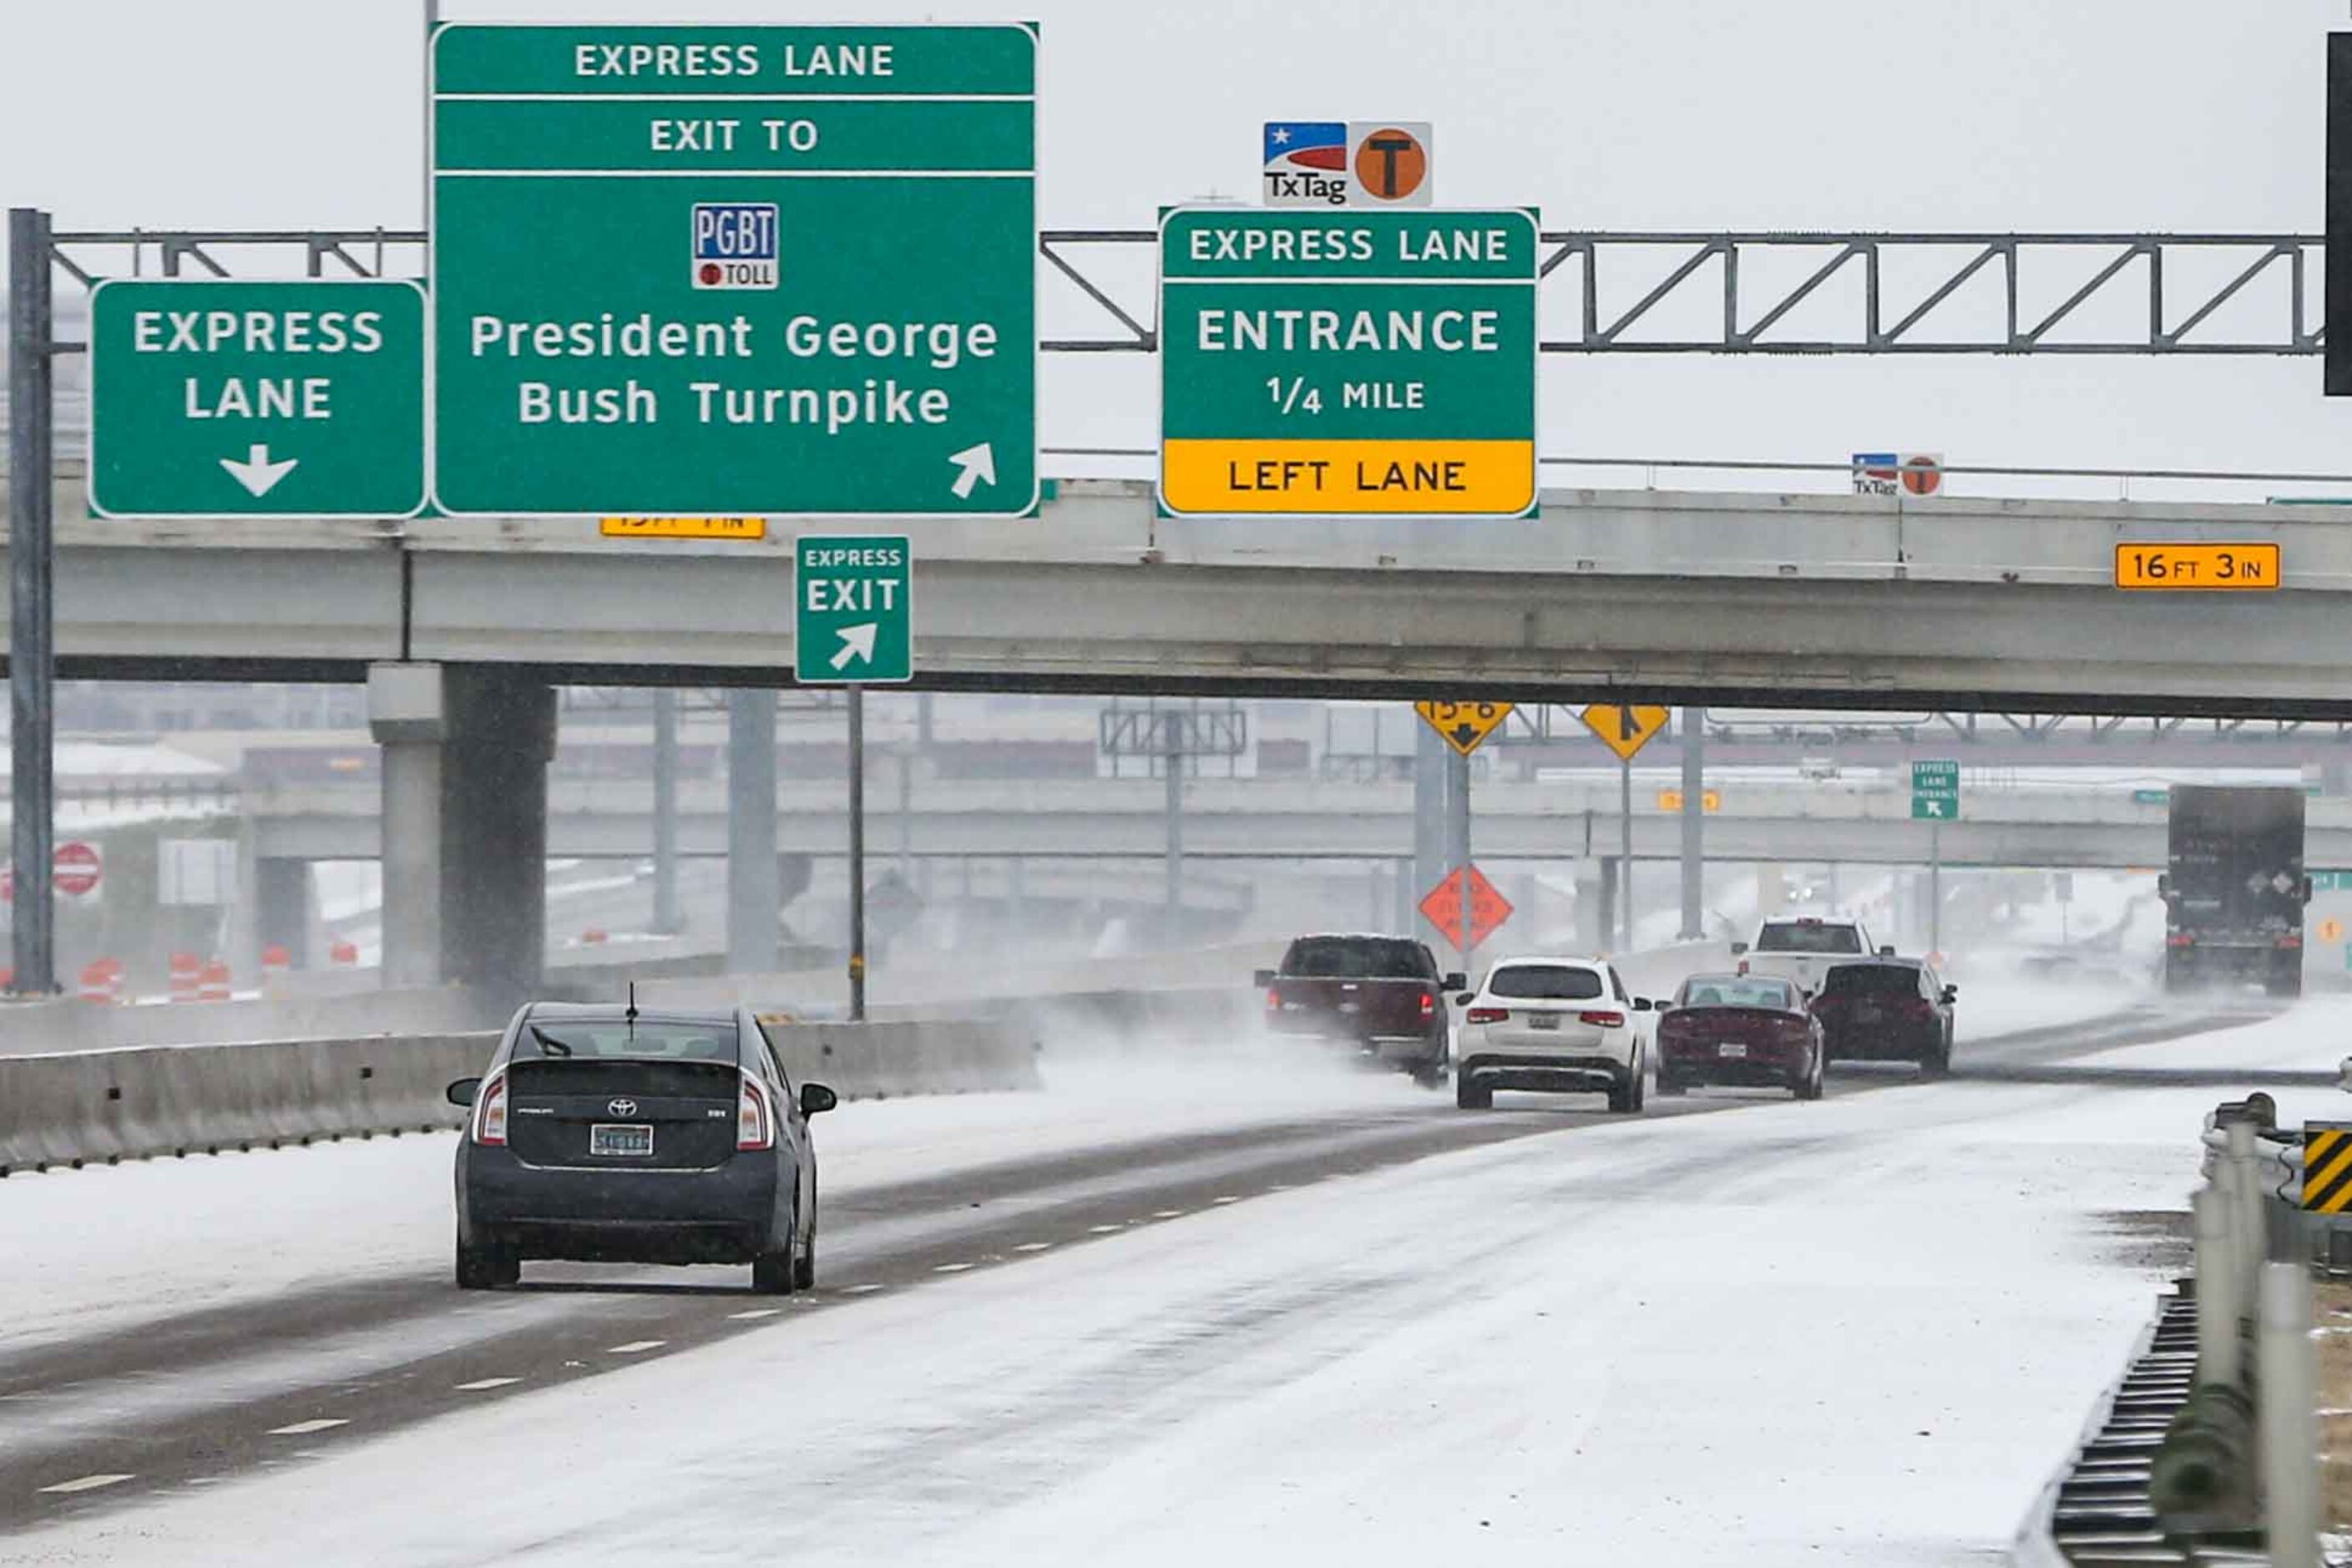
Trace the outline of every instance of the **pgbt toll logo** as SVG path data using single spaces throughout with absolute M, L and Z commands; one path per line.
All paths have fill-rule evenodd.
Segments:
M 692 205 L 691 281 L 696 289 L 774 289 L 778 284 L 778 205 L 771 203 L 697 203 Z

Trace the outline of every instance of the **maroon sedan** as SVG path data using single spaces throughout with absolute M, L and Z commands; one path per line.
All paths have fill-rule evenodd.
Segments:
M 1683 984 L 1657 1025 L 1657 1084 L 1661 1094 L 1675 1095 L 1698 1085 L 1786 1087 L 1800 1100 L 1817 1100 L 1822 1095 L 1826 1052 L 1822 1026 L 1808 1008 L 1804 995 L 1790 980 L 1769 975 L 1724 973 L 1693 975 Z

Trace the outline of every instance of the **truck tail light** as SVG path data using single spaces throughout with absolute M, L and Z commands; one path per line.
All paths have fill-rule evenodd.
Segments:
M 2176 948 L 2184 948 L 2193 945 L 2193 934 L 2185 931 L 2172 933 L 2168 936 L 2167 946 Z
M 1623 1013 L 1613 1010 L 1588 1010 L 1580 1013 L 1579 1016 L 1580 1024 L 1603 1028 L 1616 1028 L 1623 1026 L 1627 1017 Z
M 2276 939 L 2276 946 L 2282 950 L 2299 950 L 2305 944 L 2301 933 L 2285 933 Z
M 1425 990 L 1420 995 L 1420 1014 L 1424 1019 L 1433 1016 L 1435 1009 L 1435 1000 L 1434 994 Z
M 1472 1024 L 1493 1024 L 1506 1022 L 1510 1015 L 1507 1008 L 1486 1006 L 1472 1006 L 1465 1014 L 1465 1022 Z
M 1281 994 L 1278 988 L 1269 987 L 1265 994 L 1265 1009 L 1270 1013 L 1278 1011 L 1281 1004 Z
M 738 1109 L 738 1151 L 765 1150 L 773 1146 L 774 1128 L 765 1092 L 748 1073 L 742 1073 L 740 1081 Z
M 478 1093 L 472 1129 L 472 1141 L 478 1145 L 502 1147 L 508 1144 L 508 1098 L 506 1075 L 502 1068 L 485 1081 Z

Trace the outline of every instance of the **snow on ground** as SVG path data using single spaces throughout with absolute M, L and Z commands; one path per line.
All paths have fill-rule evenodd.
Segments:
M 19 1175 L 0 1184 L 0 1355 L 65 1337 L 82 1337 L 162 1316 L 382 1276 L 444 1271 L 451 1244 L 451 1135 L 437 1133 Z M 1171 1135 L 1371 1110 L 1427 1107 L 1433 1097 L 1397 1076 L 1369 1073 L 1302 1054 L 1283 1064 L 1243 1063 L 1238 1048 L 1200 1045 L 1179 1068 L 1161 1059 L 1097 1056 L 1046 1063 L 1048 1090 L 847 1103 L 815 1124 L 821 1173 L 828 1195 L 1028 1158 Z
M 2273 1017 L 2252 1017 L 2242 1026 L 2178 1040 L 2106 1050 L 2082 1058 L 2082 1065 L 2154 1068 L 2242 1068 L 2334 1072 L 2352 1050 L 2352 996 L 2332 994 L 2307 997 Z M 2223 1008 L 2239 1000 L 2252 1016 L 2269 1006 L 2256 993 L 2237 996 L 2227 994 L 2172 998 L 2171 1005 L 2181 1009 Z M 2340 1100 L 2328 1114 L 2340 1118 L 2347 1108 Z
M 2135 981 L 2090 979 L 2062 981 L 2025 976 L 1996 954 L 1974 962 L 1957 982 L 1956 1048 L 2022 1031 L 2078 1023 L 2117 1013 L 2153 999 L 2151 987 Z
M 2179 1207 L 2195 1181 L 2200 1091 L 1949 1084 L 1601 1127 L 1494 1146 L 1192 1215 L 1089 1245 L 803 1317 L 666 1360 L 501 1402 L 262 1476 L 20 1537 L 10 1549 L 43 1564 L 332 1562 L 342 1564 L 722 1563 L 782 1552 L 799 1564 L 1295 1562 L 1622 1564 L 1704 1562 L 1883 1565 L 1986 1562 L 2008 1538 L 2148 1314 L 2159 1271 L 2101 1224 L 2109 1212 Z

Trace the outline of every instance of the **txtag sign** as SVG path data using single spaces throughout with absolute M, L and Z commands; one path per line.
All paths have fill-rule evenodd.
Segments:
M 1271 207 L 1426 207 L 1434 204 L 1432 168 L 1433 132 L 1430 121 L 1278 121 L 1264 123 L 1261 185 L 1263 205 Z
M 911 542 L 907 536 L 859 535 L 856 536 L 803 536 L 796 541 L 794 678 L 802 684 L 904 683 L 911 679 Z

